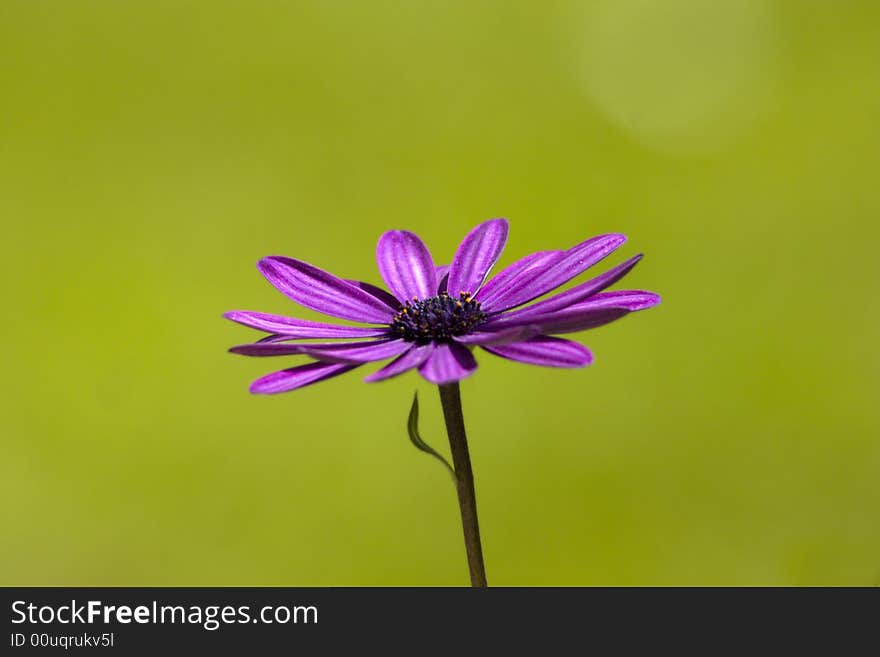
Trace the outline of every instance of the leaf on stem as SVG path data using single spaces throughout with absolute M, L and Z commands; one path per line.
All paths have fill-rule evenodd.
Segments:
M 419 450 L 432 456 L 442 463 L 447 469 L 451 476 L 454 484 L 458 482 L 453 468 L 446 459 L 423 440 L 419 434 L 418 425 L 419 409 L 417 392 L 415 392 L 413 402 L 409 414 L 407 425 L 408 433 L 410 439 L 413 445 Z

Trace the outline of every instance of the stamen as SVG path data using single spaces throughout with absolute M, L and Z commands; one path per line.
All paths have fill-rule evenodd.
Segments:
M 457 299 L 442 291 L 438 296 L 407 301 L 404 307 L 394 317 L 390 325 L 390 329 L 405 340 L 414 342 L 447 341 L 453 337 L 468 333 L 486 320 L 486 314 L 481 311 L 479 302 L 474 301 L 470 293 L 462 291 Z

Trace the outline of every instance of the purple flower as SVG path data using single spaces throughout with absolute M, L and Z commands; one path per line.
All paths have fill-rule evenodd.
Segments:
M 382 235 L 376 248 L 379 271 L 391 293 L 364 282 L 342 279 L 297 259 L 278 256 L 263 258 L 257 266 L 270 283 L 296 303 L 321 313 L 371 326 L 341 326 L 249 311 L 226 312 L 227 319 L 270 333 L 259 342 L 232 347 L 231 352 L 251 356 L 307 355 L 314 361 L 270 374 L 252 382 L 250 392 L 269 394 L 289 391 L 336 376 L 373 361 L 394 360 L 365 378 L 368 382 L 382 381 L 415 368 L 429 382 L 442 385 L 464 379 L 478 368 L 472 351 L 475 346 L 503 358 L 535 365 L 570 368 L 590 365 L 592 353 L 581 344 L 555 336 L 605 325 L 630 313 L 659 304 L 658 294 L 637 290 L 603 292 L 627 274 L 643 256 L 636 255 L 604 273 L 563 292 L 526 305 L 563 285 L 603 259 L 627 240 L 622 234 L 596 236 L 565 251 L 541 251 L 528 255 L 486 280 L 507 242 L 508 222 L 494 218 L 475 227 L 460 245 L 450 265 L 437 266 L 421 238 L 408 231 L 389 231 Z M 297 340 L 323 340 L 304 343 Z

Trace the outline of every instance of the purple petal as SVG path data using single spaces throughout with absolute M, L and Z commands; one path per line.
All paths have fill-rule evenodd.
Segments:
M 229 352 L 241 355 L 257 357 L 264 357 L 303 354 L 302 345 L 275 341 L 271 339 L 265 339 L 256 343 L 237 345 L 230 348 Z
M 585 300 L 618 281 L 624 276 L 644 257 L 640 254 L 631 258 L 603 274 L 564 292 L 520 309 L 505 313 L 497 319 L 497 323 L 501 324 L 511 320 L 519 320 L 529 317 L 534 317 L 565 308 Z
M 661 301 L 660 296 L 652 292 L 641 290 L 621 290 L 617 291 L 599 293 L 582 302 L 561 310 L 560 313 L 568 310 L 592 308 L 624 308 L 631 312 L 640 311 L 658 305 Z
M 538 267 L 543 267 L 560 258 L 564 255 L 565 251 L 542 251 L 528 255 L 513 263 L 487 281 L 483 287 L 474 296 L 481 304 L 484 310 L 491 311 L 493 302 L 496 297 L 502 298 L 517 289 L 528 276 L 529 272 Z
M 375 328 L 340 326 L 257 312 L 245 311 L 232 311 L 224 314 L 226 318 L 249 327 L 273 333 L 282 334 L 290 339 L 355 338 L 379 337 L 386 335 L 386 328 Z
M 492 312 L 500 312 L 524 304 L 545 294 L 562 285 L 606 257 L 626 241 L 626 236 L 618 234 L 609 234 L 592 238 L 568 250 L 558 259 L 542 267 L 533 268 L 524 275 L 517 286 L 493 296 L 490 304 Z
M 596 328 L 610 323 L 627 315 L 631 312 L 623 308 L 609 308 L 607 309 L 593 309 L 584 311 L 580 314 L 572 313 L 562 313 L 558 316 L 541 321 L 538 325 L 544 334 L 566 334 Z
M 393 314 L 387 305 L 371 294 L 348 282 L 318 268 L 296 259 L 278 256 L 263 258 L 258 265 L 259 269 L 272 285 L 291 299 L 304 306 L 322 313 L 361 322 L 384 324 L 389 322 Z
M 390 363 L 381 369 L 365 378 L 365 382 L 375 382 L 388 379 L 404 373 L 421 365 L 430 355 L 435 347 L 434 343 L 430 343 L 423 345 L 416 345 L 412 347 Z
M 305 354 L 326 362 L 338 362 L 359 363 L 370 362 L 396 356 L 409 349 L 410 344 L 402 340 L 383 340 L 351 343 L 295 344 L 270 341 L 265 341 L 249 344 L 234 346 L 229 351 L 237 354 L 256 357 Z
M 508 231 L 508 222 L 503 219 L 493 219 L 478 225 L 467 235 L 459 247 L 450 266 L 447 290 L 453 296 L 457 297 L 460 292 L 476 293 L 500 255 L 506 243 Z
M 438 281 L 438 285 L 437 294 L 438 294 L 447 290 L 448 275 L 449 269 L 449 265 L 441 265 L 435 267 L 436 277 Z
M 501 345 L 520 342 L 540 333 L 538 327 L 530 325 L 526 325 L 494 331 L 476 331 L 469 334 L 452 338 L 459 343 L 469 345 Z
M 628 314 L 657 305 L 660 301 L 660 297 L 654 293 L 639 291 L 621 291 L 617 292 L 600 293 L 581 303 L 559 310 L 540 315 L 515 319 L 508 323 L 497 322 L 501 327 L 520 323 L 538 326 L 542 333 L 550 334 L 567 333 L 593 328 L 612 322 Z M 489 328 L 495 325 L 495 322 L 489 322 L 483 328 Z
M 314 362 L 296 367 L 272 373 L 254 381 L 250 387 L 250 391 L 255 394 L 275 394 L 289 391 L 299 388 L 342 374 L 358 367 L 358 365 Z
M 390 307 L 395 312 L 401 308 L 400 302 L 392 295 L 383 289 L 366 282 L 349 279 L 345 282 L 347 282 L 358 287 L 364 291 L 372 295 Z
M 377 246 L 377 261 L 380 272 L 389 289 L 402 303 L 415 298 L 421 299 L 437 295 L 437 280 L 434 263 L 430 253 L 420 238 L 412 232 L 394 230 L 382 234 Z
M 398 339 L 393 340 L 364 343 L 313 345 L 302 345 L 304 353 L 325 362 L 362 363 L 377 361 L 398 356 L 411 348 L 412 343 Z
M 425 361 L 419 366 L 418 370 L 423 377 L 430 382 L 439 385 L 455 382 L 471 375 L 477 368 L 476 360 L 469 349 L 456 343 L 439 343 Z
M 546 336 L 536 336 L 524 342 L 503 346 L 483 347 L 486 351 L 505 358 L 523 363 L 542 366 L 566 368 L 584 367 L 592 363 L 593 357 L 589 349 L 578 343 L 563 339 Z

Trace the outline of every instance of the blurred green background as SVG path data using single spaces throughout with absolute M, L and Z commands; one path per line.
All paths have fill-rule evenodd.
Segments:
M 404 423 L 414 389 L 422 393 L 422 435 L 446 451 L 437 393 L 414 374 L 375 386 L 360 382 L 369 368 L 291 394 L 256 398 L 246 392 L 250 380 L 297 359 L 245 359 L 224 351 L 259 334 L 220 318 L 230 308 L 312 317 L 267 285 L 253 265 L 264 254 L 294 255 L 341 275 L 379 282 L 373 253 L 381 231 L 403 227 L 423 235 L 438 260 L 448 260 L 468 228 L 489 217 L 506 216 L 513 227 L 502 265 L 536 249 L 565 248 L 602 231 L 624 231 L 631 240 L 608 264 L 643 250 L 647 257 L 625 283 L 663 294 L 662 306 L 578 337 L 595 351 L 596 363 L 584 371 L 546 371 L 479 354 L 480 371 L 463 386 L 490 584 L 504 585 L 573 584 L 880 584 L 880 357 L 877 344 L 880 128 L 880 3 L 788 0 L 540 2 L 145 2 L 4 0 L 0 6 L 0 196 L 5 364 L 0 407 L 0 585 L 460 585 L 468 582 L 457 509 L 447 473 L 408 443 Z

